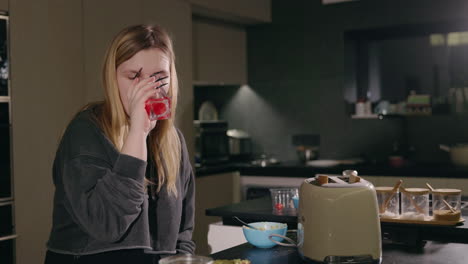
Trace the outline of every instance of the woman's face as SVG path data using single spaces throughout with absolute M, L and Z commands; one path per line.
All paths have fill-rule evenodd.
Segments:
M 138 52 L 132 57 L 118 66 L 116 71 L 117 77 L 117 81 L 119 88 L 120 97 L 125 110 L 127 114 L 129 113 L 128 108 L 128 99 L 127 94 L 135 78 L 139 78 L 140 81 L 148 78 L 155 73 L 156 79 L 167 76 L 169 77 L 164 81 L 169 84 L 159 89 L 164 89 L 167 93 L 170 86 L 170 61 L 167 55 L 157 48 L 150 48 Z

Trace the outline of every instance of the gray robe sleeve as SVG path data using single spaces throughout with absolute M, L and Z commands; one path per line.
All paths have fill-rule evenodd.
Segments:
M 75 121 L 64 135 L 60 154 L 64 157 L 61 161 L 61 166 L 60 180 L 62 181 L 66 198 L 63 203 L 65 208 L 72 218 L 80 227 L 86 233 L 97 240 L 109 242 L 115 242 L 120 240 L 140 214 L 144 200 L 147 196 L 144 185 L 145 173 L 147 162 L 134 157 L 119 153 L 114 160 L 107 158 L 107 150 L 103 145 L 103 141 L 107 140 L 89 122 Z
M 63 180 L 65 192 L 67 198 L 65 206 L 68 211 L 86 233 L 98 240 L 110 242 L 115 242 L 119 240 L 129 228 L 133 221 L 139 216 L 145 196 L 143 180 L 146 162 L 133 157 L 121 154 L 113 165 L 106 164 L 105 162 L 95 157 L 89 156 L 79 156 L 66 163 L 64 167 Z

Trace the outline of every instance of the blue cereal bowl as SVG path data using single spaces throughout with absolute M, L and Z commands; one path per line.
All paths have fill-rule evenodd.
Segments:
M 255 222 L 249 224 L 254 227 L 262 229 L 260 230 L 252 229 L 248 227 L 243 226 L 242 230 L 247 241 L 254 246 L 260 248 L 270 248 L 276 245 L 273 241 L 270 240 L 269 235 L 276 234 L 280 235 L 285 236 L 288 228 L 287 224 L 275 222 Z M 270 239 L 280 242 L 284 240 L 282 238 L 274 236 Z
M 299 205 L 299 197 L 297 196 L 296 196 L 292 197 L 292 198 L 294 205 L 294 207 L 297 209 Z

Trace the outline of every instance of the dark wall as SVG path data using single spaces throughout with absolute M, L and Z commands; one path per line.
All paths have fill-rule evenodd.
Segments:
M 418 161 L 448 162 L 448 155 L 438 149 L 439 143 L 447 143 L 468 142 L 468 118 L 462 115 L 454 116 L 419 117 L 377 120 L 358 120 L 350 118 L 351 112 L 344 99 L 344 48 L 343 31 L 372 28 L 404 24 L 415 24 L 468 18 L 468 2 L 461 0 L 442 1 L 438 0 L 364 0 L 323 6 L 319 0 L 290 1 L 272 0 L 273 23 L 248 27 L 248 87 L 210 88 L 198 93 L 198 98 L 220 98 L 218 105 L 221 117 L 229 121 L 230 128 L 242 128 L 252 135 L 256 151 L 274 155 L 282 160 L 297 159 L 290 139 L 293 134 L 306 133 L 321 134 L 320 158 L 346 158 L 364 155 L 383 161 L 392 151 L 393 142 L 397 141 L 416 147 L 412 158 Z

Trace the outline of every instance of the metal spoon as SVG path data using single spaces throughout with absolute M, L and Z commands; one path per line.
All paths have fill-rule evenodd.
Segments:
M 234 218 L 241 223 L 246 226 L 252 229 L 259 230 L 260 230 L 260 229 L 253 226 L 243 221 L 239 218 L 236 216 L 232 217 Z

